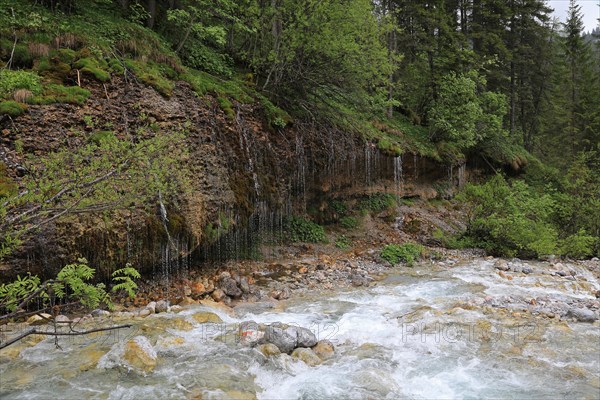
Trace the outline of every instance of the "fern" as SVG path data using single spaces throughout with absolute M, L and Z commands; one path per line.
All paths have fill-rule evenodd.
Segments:
M 25 308 L 31 300 L 41 300 L 40 304 L 42 309 L 47 306 L 51 297 L 72 302 L 78 302 L 85 307 L 95 308 L 104 303 L 111 310 L 115 307 L 104 283 L 93 284 L 88 282 L 94 278 L 95 270 L 88 265 L 87 259 L 81 258 L 75 263 L 67 265 L 60 270 L 55 279 L 41 283 L 39 277 L 30 275 L 22 277 L 18 276 L 14 282 L 0 285 L 0 311 L 6 311 L 10 313 L 18 312 L 17 307 L 24 302 Z M 126 292 L 130 297 L 134 297 L 138 287 L 134 280 L 141 278 L 139 272 L 128 263 L 124 268 L 116 270 L 112 275 L 113 286 L 110 292 L 113 293 L 122 290 Z
M 16 311 L 17 306 L 40 287 L 40 281 L 39 277 L 29 274 L 23 277 L 19 276 L 17 278 L 14 282 L 0 285 L 0 307 L 4 307 L 10 312 Z
M 130 298 L 135 297 L 135 291 L 138 287 L 133 279 L 140 279 L 141 277 L 138 271 L 134 268 L 128 263 L 124 268 L 114 271 L 112 275 L 112 280 L 116 283 L 112 288 L 112 292 L 116 292 L 122 290 L 126 292 Z

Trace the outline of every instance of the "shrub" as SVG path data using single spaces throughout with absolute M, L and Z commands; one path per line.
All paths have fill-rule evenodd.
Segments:
M 581 230 L 577 233 L 569 236 L 560 242 L 560 250 L 561 254 L 577 259 L 583 259 L 592 256 L 594 253 L 594 245 L 596 244 L 597 238 L 586 234 L 585 230 Z
M 298 217 L 291 217 L 288 222 L 288 229 L 290 236 L 290 240 L 294 242 L 309 242 L 314 243 L 326 241 L 326 235 L 323 227 L 311 221 Z
M 0 72 L 0 98 L 6 98 L 11 97 L 16 90 L 20 89 L 24 89 L 28 90 L 34 94 L 40 93 L 41 91 L 40 77 L 36 73 L 17 70 L 17 71 L 2 69 Z
M 415 261 L 420 257 L 423 251 L 423 246 L 412 243 L 406 243 L 401 245 L 395 244 L 391 244 L 387 245 L 382 249 L 381 253 L 381 257 L 385 260 L 394 265 L 400 262 L 405 262 L 409 266 L 413 266 Z
M 362 211 L 373 212 L 378 213 L 397 205 L 397 198 L 395 195 L 388 193 L 380 193 L 369 196 L 368 198 L 362 200 L 359 205 L 359 209 Z
M 27 105 L 22 104 L 15 101 L 9 100 L 7 101 L 0 102 L 0 115 L 7 115 L 15 117 L 21 115 L 27 110 Z
M 359 222 L 357 218 L 349 216 L 345 216 L 340 219 L 340 224 L 343 228 L 348 229 L 355 229 L 359 226 Z
M 340 235 L 336 240 L 335 245 L 338 248 L 343 249 L 347 249 L 351 247 L 352 245 L 352 241 L 344 235 Z
M 471 238 L 480 247 L 495 255 L 506 256 L 537 257 L 541 255 L 552 254 L 556 252 L 557 233 L 554 227 L 549 223 L 550 217 L 555 208 L 555 203 L 551 196 L 546 194 L 539 194 L 530 189 L 528 185 L 522 181 L 514 181 L 511 186 L 501 175 L 497 175 L 484 185 L 468 185 L 458 199 L 466 202 L 469 208 L 468 212 L 469 218 L 466 236 Z

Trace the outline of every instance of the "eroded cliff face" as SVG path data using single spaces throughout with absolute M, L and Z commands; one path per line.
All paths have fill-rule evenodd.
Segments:
M 84 106 L 66 105 L 31 106 L 26 114 L 12 120 L 6 117 L 0 121 L 0 158 L 17 181 L 23 161 L 16 148 L 18 142 L 24 153 L 40 156 L 63 147 L 75 148 L 85 143 L 86 133 L 110 129 L 116 136 L 134 133 L 143 128 L 151 135 L 182 128 L 186 133 L 190 159 L 181 161 L 181 167 L 188 170 L 193 178 L 192 192 L 181 195 L 180 205 L 167 207 L 169 218 L 168 235 L 157 216 L 143 216 L 134 210 L 125 210 L 110 222 L 95 216 L 74 216 L 47 226 L 1 267 L 4 277 L 30 271 L 37 273 L 51 273 L 80 256 L 86 257 L 101 274 L 106 274 L 128 262 L 147 272 L 163 273 L 186 268 L 197 262 L 250 256 L 257 238 L 276 237 L 286 216 L 324 209 L 330 200 L 384 191 L 404 196 L 434 197 L 442 190 L 446 191 L 463 184 L 467 177 L 464 167 L 453 167 L 410 154 L 395 158 L 384 155 L 376 147 L 355 134 L 324 125 L 298 121 L 283 129 L 274 130 L 265 122 L 264 113 L 259 104 L 234 104 L 232 113 L 227 114 L 220 107 L 217 99 L 211 96 L 198 97 L 185 82 L 178 83 L 171 98 L 165 98 L 150 88 L 133 81 L 115 79 L 105 85 L 83 80 L 82 84 L 94 93 Z

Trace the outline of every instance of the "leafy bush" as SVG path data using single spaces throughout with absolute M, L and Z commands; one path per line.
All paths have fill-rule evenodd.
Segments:
M 309 242 L 314 243 L 326 241 L 326 235 L 323 227 L 311 221 L 298 217 L 291 217 L 288 222 L 288 229 L 290 236 L 290 240 L 294 242 Z
M 423 251 L 423 246 L 412 243 L 406 243 L 401 245 L 395 244 L 391 244 L 387 245 L 382 249 L 381 253 L 381 257 L 385 260 L 394 265 L 400 262 L 405 262 L 409 266 L 413 266 L 415 261 L 420 258 Z
M 397 205 L 397 198 L 395 195 L 388 193 L 380 193 L 371 195 L 367 198 L 362 200 L 359 204 L 359 210 L 364 211 L 378 213 Z
M 585 230 L 581 230 L 577 233 L 569 236 L 560 242 L 560 253 L 567 256 L 577 259 L 583 259 L 594 255 L 594 246 L 597 242 L 597 238 L 586 234 Z
M 30 304 L 36 304 L 38 308 L 44 308 L 49 301 L 51 294 L 62 300 L 75 301 L 88 308 L 94 308 L 103 303 L 112 309 L 113 303 L 104 283 L 93 284 L 89 282 L 94 278 L 95 270 L 89 267 L 86 259 L 82 258 L 75 263 L 67 265 L 57 274 L 56 279 L 42 283 L 38 277 L 29 274 L 24 277 L 19 277 L 13 282 L 0 285 L 0 308 L 10 313 L 18 311 L 18 307 L 26 307 Z M 124 268 L 117 270 L 112 274 L 113 287 L 112 292 L 125 291 L 129 297 L 134 297 L 137 286 L 134 280 L 140 278 L 139 272 L 128 264 Z
M 557 232 L 549 221 L 556 204 L 550 195 L 535 193 L 524 181 L 514 181 L 511 186 L 501 175 L 497 175 L 484 185 L 468 185 L 458 199 L 464 201 L 469 205 L 468 216 L 469 220 L 466 235 L 472 239 L 474 243 L 495 255 L 506 256 L 537 257 L 541 255 L 552 254 L 556 252 Z
M 340 219 L 340 225 L 346 229 L 355 229 L 359 226 L 359 222 L 357 218 L 355 217 L 349 216 L 345 216 Z
M 15 117 L 21 115 L 27 110 L 27 106 L 23 104 L 19 103 L 15 101 L 10 100 L 6 101 L 0 102 L 0 115 L 7 115 Z
M 36 73 L 19 70 L 15 71 L 12 70 L 2 69 L 0 71 L 0 98 L 10 98 L 14 92 L 19 89 L 24 89 L 28 90 L 34 94 L 40 93 L 41 91 L 40 77 Z
M 344 235 L 341 235 L 336 239 L 335 244 L 336 247 L 342 249 L 347 249 L 351 247 L 352 245 L 352 241 Z

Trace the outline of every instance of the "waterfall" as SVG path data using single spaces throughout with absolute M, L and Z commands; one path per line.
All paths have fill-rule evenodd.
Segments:
M 466 163 L 463 163 L 459 165 L 458 174 L 458 187 L 461 188 L 463 187 L 466 182 L 465 181 L 465 175 L 466 167 Z
M 398 156 L 393 159 L 393 163 L 394 181 L 397 194 L 400 195 L 402 191 L 403 180 L 402 157 L 401 155 Z

